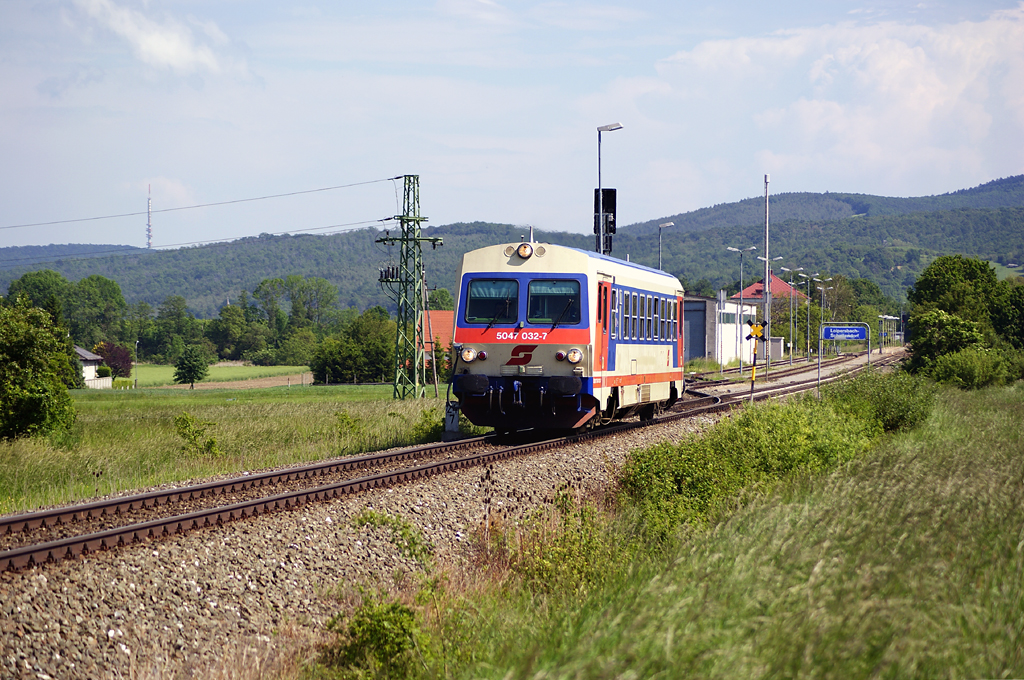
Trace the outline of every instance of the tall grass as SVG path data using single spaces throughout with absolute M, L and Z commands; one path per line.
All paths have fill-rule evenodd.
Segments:
M 755 407 L 705 437 L 708 455 L 695 440 L 634 453 L 633 469 L 625 470 L 623 501 L 614 512 L 581 498 L 560 497 L 557 509 L 538 518 L 538 528 L 489 540 L 490 557 L 471 571 L 494 578 L 446 592 L 441 617 L 423 609 L 421 624 L 435 635 L 419 645 L 459 650 L 446 665 L 409 666 L 409 677 L 501 678 L 974 677 L 1023 677 L 1024 673 L 1024 450 L 1019 424 L 1024 416 L 1024 386 L 977 392 L 941 391 L 934 403 L 926 385 L 906 399 L 904 377 L 862 379 L 860 389 L 836 389 L 826 403 L 796 401 L 785 407 Z M 349 667 L 327 677 L 384 677 Z
M 943 392 L 924 426 L 882 438 L 870 454 L 852 458 L 828 474 L 800 474 L 720 515 L 705 529 L 683 528 L 669 552 L 637 549 L 630 559 L 605 564 L 611 571 L 587 597 L 506 586 L 472 602 L 476 662 L 465 666 L 457 677 L 491 678 L 806 677 L 1021 677 L 1024 673 L 1024 455 L 1019 424 L 1024 416 L 1024 386 L 973 393 Z M 615 533 L 611 541 L 630 541 L 626 512 L 605 529 Z
M 132 489 L 214 475 L 266 468 L 342 455 L 349 455 L 422 441 L 439 431 L 444 399 L 397 401 L 390 399 L 391 387 L 322 387 L 187 391 L 173 390 L 83 391 L 74 395 L 79 418 L 71 435 L 59 441 L 28 439 L 0 443 L 0 513 L 8 513 Z M 206 425 L 205 436 L 215 439 L 219 455 L 195 455 L 185 451 L 174 421 L 184 412 Z

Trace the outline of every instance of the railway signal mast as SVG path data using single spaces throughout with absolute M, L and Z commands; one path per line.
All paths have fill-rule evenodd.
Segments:
M 394 391 L 394 399 L 419 398 L 424 397 L 427 383 L 425 354 L 427 326 L 425 315 L 424 275 L 421 244 L 428 241 L 434 248 L 444 243 L 441 237 L 422 237 L 420 224 L 428 219 L 420 216 L 419 175 L 406 175 L 392 179 L 404 179 L 403 215 L 394 217 L 401 223 L 401 237 L 391 237 L 387 234 L 375 242 L 390 245 L 398 244 L 400 248 L 398 264 L 380 269 L 379 282 L 398 306 L 396 341 Z
M 624 128 L 619 122 L 598 127 L 598 187 L 595 193 L 595 222 L 594 231 L 596 235 L 596 252 L 600 254 L 610 254 L 612 249 L 612 236 L 615 232 L 615 211 L 616 189 L 603 189 L 601 179 L 601 145 L 602 133 L 618 130 Z

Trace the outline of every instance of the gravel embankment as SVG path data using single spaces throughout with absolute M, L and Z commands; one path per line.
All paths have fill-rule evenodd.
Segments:
M 327 620 L 342 608 L 337 595 L 364 585 L 388 585 L 396 572 L 410 572 L 415 566 L 400 558 L 385 531 L 353 527 L 351 519 L 367 508 L 400 516 L 414 523 L 435 546 L 438 562 L 455 571 L 465 563 L 473 538 L 488 512 L 501 512 L 508 520 L 527 513 L 549 500 L 555 489 L 568 485 L 585 494 L 605 489 L 628 451 L 707 427 L 710 417 L 649 428 L 445 476 L 158 541 L 18 573 L 0 573 L 0 678 L 99 678 L 248 677 L 273 646 L 316 640 Z M 233 659 L 236 667 L 225 668 L 225 659 Z

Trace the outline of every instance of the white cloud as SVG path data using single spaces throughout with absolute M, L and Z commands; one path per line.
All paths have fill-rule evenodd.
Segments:
M 774 165 L 766 170 L 814 175 L 872 176 L 878 179 L 872 189 L 884 193 L 886 185 L 913 186 L 915 174 L 933 184 L 938 177 L 958 178 L 972 173 L 982 181 L 1007 171 L 986 166 L 985 147 L 1005 145 L 1020 149 L 1024 143 L 1024 2 L 1015 9 L 995 12 L 986 19 L 934 26 L 894 22 L 865 24 L 847 23 L 785 31 L 765 36 L 706 41 L 659 62 L 659 75 L 672 85 L 677 100 L 693 107 L 689 117 L 706 126 L 733 124 L 732 135 L 751 146 L 751 158 Z M 1013 170 L 1024 170 L 1019 160 Z
M 112 0 L 75 0 L 75 4 L 94 20 L 126 41 L 130 46 L 138 59 L 150 66 L 170 69 L 181 74 L 190 74 L 202 72 L 217 74 L 228 72 L 245 72 L 244 65 L 217 53 L 209 45 L 201 44 L 189 27 L 168 16 L 161 22 L 153 20 L 139 11 L 118 5 Z M 226 35 L 212 22 L 202 22 L 190 19 L 211 42 L 223 45 L 229 42 Z

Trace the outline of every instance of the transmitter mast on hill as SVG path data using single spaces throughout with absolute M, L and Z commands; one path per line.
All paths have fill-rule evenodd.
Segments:
M 151 185 L 148 185 L 147 215 L 147 226 L 146 230 L 147 238 L 147 249 L 152 249 L 152 222 L 151 218 L 152 212 Z
M 421 223 L 428 219 L 420 216 L 418 175 L 407 175 L 393 179 L 404 179 L 403 215 L 394 217 L 401 223 L 401 237 L 392 237 L 386 235 L 375 242 L 389 245 L 400 244 L 399 264 L 379 269 L 379 282 L 398 306 L 395 359 L 394 399 L 423 398 L 426 388 L 426 326 L 421 242 L 429 242 L 435 248 L 444 243 L 441 237 L 421 237 Z

